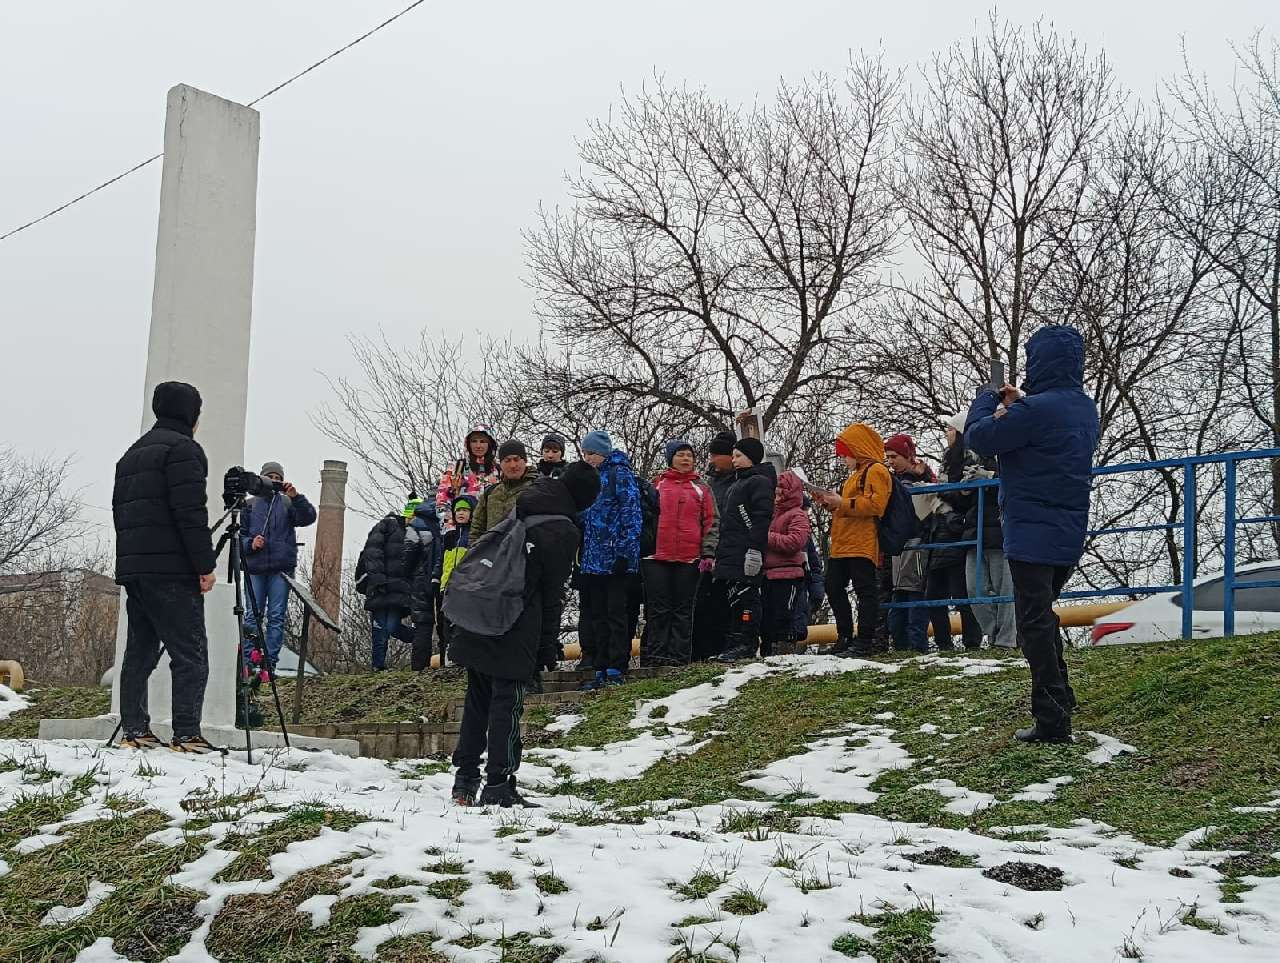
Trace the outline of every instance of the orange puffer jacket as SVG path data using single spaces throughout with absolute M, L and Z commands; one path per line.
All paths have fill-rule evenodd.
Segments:
M 892 492 L 892 477 L 883 462 L 885 457 L 883 439 L 868 425 L 856 423 L 849 425 L 838 437 L 855 456 L 870 460 L 870 464 L 854 472 L 844 485 L 841 492 L 843 503 L 833 514 L 831 526 L 831 544 L 829 556 L 833 558 L 866 558 L 878 564 L 880 554 L 878 541 L 877 522 L 884 514 Z

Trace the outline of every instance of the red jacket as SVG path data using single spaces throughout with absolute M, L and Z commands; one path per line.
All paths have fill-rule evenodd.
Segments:
M 694 472 L 684 473 L 670 468 L 654 481 L 659 500 L 659 509 L 655 553 L 650 557 L 660 561 L 690 563 L 715 556 L 719 532 L 718 513 L 714 496 L 709 486 Z
M 764 561 L 765 577 L 770 580 L 800 579 L 805 577 L 806 546 L 811 532 L 811 522 L 803 504 L 803 488 L 799 477 L 789 470 L 779 476 L 774 516 L 768 531 L 768 547 Z

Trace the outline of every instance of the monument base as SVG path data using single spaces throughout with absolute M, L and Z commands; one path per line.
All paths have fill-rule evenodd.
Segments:
M 39 738 L 49 740 L 83 740 L 101 743 L 110 737 L 119 720 L 115 713 L 100 716 L 78 719 L 44 719 L 39 722 Z M 351 757 L 360 757 L 360 743 L 353 739 L 311 737 L 289 733 L 291 747 L 312 750 L 325 750 Z M 223 746 L 233 751 L 245 751 L 245 731 L 230 726 L 203 724 L 202 733 L 212 744 Z M 285 746 L 283 734 L 277 731 L 253 729 L 251 734 L 253 750 L 277 748 Z M 172 732 L 168 725 L 157 722 L 152 727 L 156 735 L 166 741 L 171 738 Z

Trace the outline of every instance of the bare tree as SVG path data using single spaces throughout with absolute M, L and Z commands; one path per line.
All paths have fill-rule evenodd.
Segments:
M 35 558 L 49 555 L 80 538 L 85 530 L 80 515 L 80 502 L 77 494 L 67 491 L 66 476 L 71 460 L 50 457 L 26 459 L 10 448 L 0 448 L 0 573 L 18 570 Z
M 902 136 L 905 148 L 898 176 L 898 196 L 910 224 L 913 247 L 924 267 L 919 279 L 899 282 L 881 317 L 880 351 L 870 357 L 873 370 L 890 369 L 907 383 L 921 418 L 957 409 L 972 397 L 972 385 L 985 380 L 988 358 L 1002 358 L 1011 378 L 1019 371 L 1019 350 L 1034 326 L 1045 318 L 1045 281 L 1069 250 L 1065 243 L 1084 212 L 1099 153 L 1119 101 L 1109 64 L 1102 55 L 1091 56 L 1076 39 L 1062 37 L 1040 23 L 1027 32 L 1002 23 L 993 14 L 986 32 L 934 56 L 922 73 L 922 87 L 905 112 Z M 923 341 L 929 351 L 908 350 Z
M 744 110 L 714 100 L 704 91 L 671 88 L 662 82 L 624 100 L 610 119 L 593 123 L 578 152 L 586 172 L 568 180 L 575 205 L 567 212 L 544 213 L 540 227 L 527 235 L 532 281 L 540 294 L 545 342 L 561 355 L 555 376 L 579 407 L 613 397 L 674 411 L 710 430 L 729 428 L 743 407 L 758 407 L 767 428 L 790 407 L 841 391 L 847 386 L 858 338 L 850 316 L 876 287 L 878 271 L 892 247 L 895 221 L 888 179 L 892 128 L 900 79 L 877 60 L 854 63 L 846 90 L 825 76 L 798 87 L 781 86 L 773 103 Z

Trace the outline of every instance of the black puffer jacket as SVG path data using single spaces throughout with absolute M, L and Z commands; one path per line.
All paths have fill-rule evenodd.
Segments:
M 733 581 L 758 581 L 763 579 L 763 572 L 749 579 L 743 571 L 747 551 L 754 548 L 763 556 L 767 549 L 769 527 L 773 517 L 777 475 L 772 465 L 765 463 L 736 471 L 735 481 L 729 489 L 721 516 L 720 537 L 717 548 L 714 574 L 717 579 Z
M 434 502 L 425 501 L 416 508 L 414 517 L 404 530 L 405 560 L 405 569 L 411 584 L 410 611 L 415 624 L 424 624 L 434 619 L 435 593 L 442 578 L 444 545 Z
M 922 524 L 925 543 L 934 544 L 956 542 L 965 538 L 965 516 L 974 503 L 974 492 L 970 490 L 940 492 L 938 497 L 946 508 L 929 515 Z M 940 481 L 954 483 L 962 480 L 964 460 L 963 444 L 959 442 L 944 451 L 942 463 L 942 477 Z M 964 564 L 967 545 L 952 549 L 933 549 L 929 551 L 928 567 L 931 571 Z
M 736 472 L 720 473 L 710 469 L 704 477 L 711 489 L 714 497 L 719 515 L 723 517 L 727 505 L 728 495 L 736 479 Z
M 536 467 L 539 476 L 551 478 L 559 478 L 567 468 L 569 463 L 565 461 L 555 462 L 549 462 L 545 460 L 539 460 Z
M 116 464 L 112 505 L 116 542 L 116 581 L 120 583 L 147 579 L 194 580 L 214 570 L 215 562 L 207 508 L 207 458 L 201 446 L 193 439 L 194 412 L 198 412 L 199 396 L 190 386 L 173 384 L 167 398 L 159 389 L 153 403 L 158 419 L 153 427 L 131 446 Z M 186 389 L 195 399 L 186 398 L 182 389 Z
M 502 637 L 484 637 L 455 626 L 450 642 L 449 655 L 456 664 L 494 677 L 518 680 L 532 679 L 542 667 L 553 663 L 558 651 L 558 641 L 566 586 L 581 537 L 575 519 L 577 510 L 566 486 L 559 479 L 537 478 L 518 495 L 515 509 L 517 517 L 524 518 L 535 515 L 558 516 L 528 529 L 529 550 L 526 560 L 523 610 L 512 628 Z
M 405 519 L 401 513 L 391 513 L 382 519 L 371 529 L 358 561 L 356 573 L 356 587 L 366 597 L 364 606 L 367 611 L 390 609 L 403 614 L 410 610 L 411 584 L 405 561 Z

